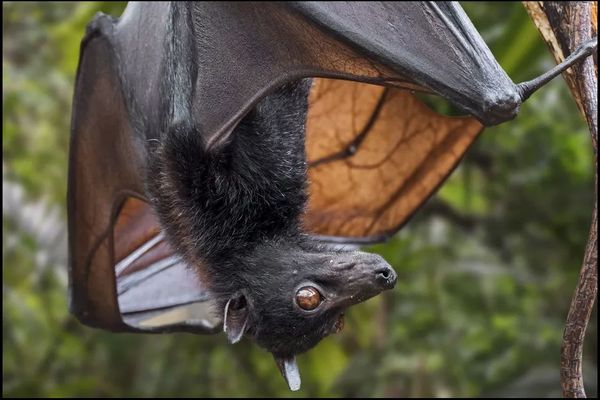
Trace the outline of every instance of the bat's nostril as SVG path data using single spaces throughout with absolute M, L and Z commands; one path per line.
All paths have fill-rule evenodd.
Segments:
M 391 274 L 391 270 L 388 268 L 386 268 L 382 270 L 379 270 L 377 274 L 385 279 L 387 279 L 389 278 Z
M 394 287 L 397 279 L 396 273 L 390 268 L 382 268 L 375 271 L 376 275 L 376 280 L 386 288 L 390 288 Z

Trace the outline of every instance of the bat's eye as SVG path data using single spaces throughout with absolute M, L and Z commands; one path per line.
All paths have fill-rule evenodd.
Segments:
M 299 307 L 303 309 L 308 311 L 313 310 L 318 307 L 322 300 L 322 297 L 319 291 L 315 288 L 310 286 L 306 286 L 299 289 L 296 294 L 296 301 Z

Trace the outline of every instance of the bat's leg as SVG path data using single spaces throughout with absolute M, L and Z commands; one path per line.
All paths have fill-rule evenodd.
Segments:
M 581 60 L 590 55 L 597 50 L 597 36 L 582 45 L 561 63 L 557 65 L 553 68 L 540 76 L 532 80 L 518 84 L 517 87 L 522 101 L 524 101 L 532 95 L 536 91 L 562 72 Z

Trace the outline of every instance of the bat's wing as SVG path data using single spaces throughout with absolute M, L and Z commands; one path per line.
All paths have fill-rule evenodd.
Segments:
M 305 77 L 323 77 L 350 80 L 435 93 L 445 98 L 489 125 L 514 118 L 520 102 L 516 86 L 502 69 L 457 2 L 238 2 L 234 3 L 202 2 L 145 3 L 131 2 L 111 33 L 119 56 L 121 71 L 127 82 L 127 91 L 135 102 L 136 120 L 145 121 L 147 134 L 159 136 L 155 131 L 183 121 L 200 131 L 208 148 L 224 143 L 237 124 L 261 98 L 284 83 Z M 166 119 L 160 120 L 161 107 L 170 111 Z
M 79 319 L 87 324 L 117 331 L 138 330 L 159 332 L 173 330 L 186 330 L 205 333 L 220 330 L 221 322 L 212 308 L 211 295 L 199 277 L 194 274 L 163 240 L 158 221 L 152 209 L 144 200 L 145 146 L 134 134 L 111 41 L 93 25 L 82 44 L 74 98 L 70 155 L 68 198 L 70 263 L 69 268 L 70 309 Z
M 209 291 L 199 275 L 185 263 L 183 259 L 175 253 L 165 239 L 153 210 L 146 202 L 130 196 L 122 205 L 113 229 L 115 270 L 119 308 L 125 323 L 142 329 L 163 331 L 177 329 L 185 329 L 196 332 L 206 333 L 220 330 L 222 322 Z
M 441 184 L 454 168 L 483 127 L 474 117 L 447 117 L 432 111 L 409 91 L 338 80 L 315 79 L 310 94 L 306 144 L 309 167 L 309 206 L 303 221 L 308 231 L 332 241 L 363 243 L 380 241 L 395 233 Z
M 498 64 L 462 10 L 456 3 L 412 2 L 267 3 L 175 2 L 131 2 L 119 20 L 101 15 L 94 19 L 82 44 L 73 107 L 68 193 L 71 309 L 85 323 L 114 330 L 190 330 L 203 333 L 217 329 L 221 321 L 211 313 L 212 296 L 202 278 L 192 274 L 163 241 L 145 190 L 148 143 L 162 140 L 172 125 L 187 123 L 200 133 L 208 150 L 223 144 L 234 128 L 260 99 L 284 83 L 306 77 L 331 78 L 380 85 L 350 87 L 341 83 L 330 83 L 331 91 L 321 90 L 328 85 L 317 80 L 311 99 L 308 126 L 308 152 L 311 163 L 311 199 L 306 228 L 322 235 L 374 239 L 395 231 L 446 177 L 481 127 L 470 119 L 444 119 L 428 111 L 402 88 L 439 94 L 488 124 L 513 118 L 515 109 L 515 86 Z M 357 150 L 350 158 L 335 155 L 353 148 Z

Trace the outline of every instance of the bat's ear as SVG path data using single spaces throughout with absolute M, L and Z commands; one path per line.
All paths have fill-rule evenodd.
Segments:
M 295 356 L 287 357 L 274 356 L 275 360 L 280 371 L 288 384 L 290 390 L 295 391 L 300 389 L 301 384 L 301 380 Z
M 236 294 L 227 301 L 224 311 L 223 326 L 224 331 L 227 335 L 229 342 L 233 344 L 239 341 L 243 335 L 246 328 L 249 317 L 249 311 L 247 302 L 245 296 L 242 294 Z

